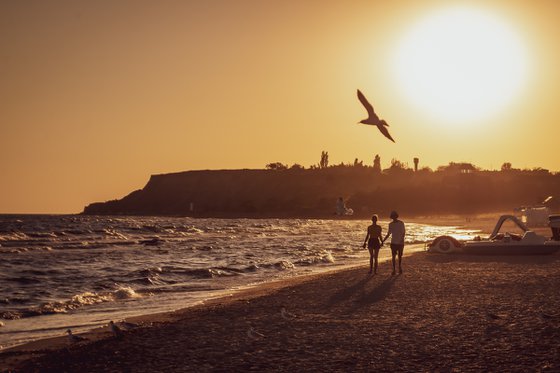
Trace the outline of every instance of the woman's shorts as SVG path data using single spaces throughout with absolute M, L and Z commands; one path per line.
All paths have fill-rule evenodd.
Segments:
M 379 250 L 381 246 L 381 244 L 378 238 L 370 238 L 368 241 L 368 248 L 370 249 Z

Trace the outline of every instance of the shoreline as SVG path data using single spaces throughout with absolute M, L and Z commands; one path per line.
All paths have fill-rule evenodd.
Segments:
M 183 318 L 193 313 L 199 313 L 205 310 L 216 308 L 228 308 L 238 302 L 267 297 L 274 297 L 276 293 L 287 288 L 303 286 L 308 283 L 321 282 L 326 278 L 342 276 L 346 273 L 361 271 L 367 266 L 363 265 L 351 265 L 318 273 L 308 274 L 263 283 L 231 291 L 225 290 L 223 295 L 202 302 L 202 303 L 172 311 L 138 316 L 126 320 L 143 325 L 139 330 L 148 330 L 170 324 L 180 323 Z M 25 361 L 29 361 L 68 349 L 69 345 L 66 336 L 58 337 L 37 340 L 8 348 L 0 352 L 0 369 L 13 369 L 22 365 Z M 108 343 L 112 340 L 111 335 L 107 327 L 94 329 L 79 335 L 85 335 L 90 341 L 82 347 L 88 349 L 88 345 Z M 409 219 L 408 221 L 422 224 L 465 227 L 458 224 L 462 222 L 469 223 L 464 217 L 458 216 L 454 219 L 443 218 L 440 222 L 433 218 L 420 222 L 415 219 Z M 484 220 L 470 221 L 474 226 L 464 228 L 471 229 L 479 229 L 484 232 L 487 224 L 480 224 L 486 222 L 495 223 L 497 214 L 489 214 Z M 407 255 L 403 260 L 405 267 L 408 259 L 421 255 L 429 255 L 421 252 Z M 381 267 L 388 267 L 389 258 L 379 263 Z
M 334 214 L 326 215 L 303 215 L 299 216 L 295 215 L 286 216 L 274 215 L 219 215 L 198 216 L 184 215 L 168 215 L 164 214 L 156 215 L 103 214 L 99 215 L 86 214 L 82 213 L 0 213 L 0 216 L 76 216 L 91 217 L 98 216 L 133 217 L 157 217 L 180 218 L 207 219 L 249 219 L 254 220 L 275 219 L 284 220 L 297 219 L 346 221 L 365 220 L 370 220 L 370 215 L 362 215 L 338 216 Z M 432 225 L 463 227 L 469 229 L 479 229 L 487 224 L 489 219 L 494 223 L 500 215 L 509 214 L 514 214 L 510 211 L 493 211 L 489 212 L 477 212 L 466 214 L 445 213 L 429 215 L 430 214 L 403 215 L 402 218 L 408 222 Z M 388 216 L 378 213 L 380 220 L 390 220 Z
M 204 300 L 198 303 L 175 310 L 135 316 L 121 320 L 139 325 L 139 329 L 150 328 L 165 324 L 179 322 L 186 314 L 217 306 L 225 307 L 239 301 L 245 301 L 269 295 L 284 288 L 301 285 L 307 282 L 313 282 L 324 275 L 353 270 L 364 266 L 360 264 L 346 266 L 317 273 L 303 274 L 288 278 L 278 279 L 267 282 L 244 286 L 237 289 L 224 290 L 224 294 Z M 0 350 L 0 372 L 17 370 L 21 363 L 52 352 L 60 351 L 69 347 L 68 339 L 65 335 L 35 340 Z M 89 340 L 83 346 L 112 339 L 112 334 L 108 326 L 94 328 L 85 332 L 76 334 Z M 386 258 L 378 263 L 381 264 L 391 260 Z M 409 256 L 414 254 L 406 254 Z
M 560 255 L 514 257 L 451 255 L 416 253 L 403 258 L 404 274 L 391 277 L 389 262 L 381 263 L 378 276 L 367 276 L 365 266 L 300 277 L 267 284 L 179 311 L 136 318 L 135 322 L 152 322 L 147 326 L 128 331 L 121 340 L 113 338 L 106 329 L 98 331 L 98 339 L 82 344 L 69 345 L 64 338 L 57 338 L 62 344 L 53 350 L 36 344 L 33 351 L 13 350 L 0 353 L 0 366 L 6 371 L 106 371 L 248 370 L 285 371 L 319 369 L 328 370 L 435 371 L 556 371 L 560 366 L 557 342 L 560 337 L 560 294 L 556 291 L 560 283 Z M 264 335 L 249 337 L 249 327 Z M 292 315 L 284 318 L 280 312 L 284 306 Z
M 121 321 L 137 323 L 145 327 L 164 322 L 174 322 L 180 319 L 184 312 L 188 312 L 192 309 L 210 307 L 216 304 L 225 305 L 231 302 L 235 302 L 238 298 L 256 298 L 286 287 L 295 286 L 309 281 L 313 281 L 325 275 L 352 270 L 363 267 L 363 264 L 348 264 L 333 268 L 327 268 L 318 272 L 295 275 L 291 277 L 270 280 L 265 282 L 251 284 L 224 290 L 220 294 L 178 309 L 129 317 Z M 66 335 L 53 337 L 43 338 L 2 349 L 0 349 L 0 362 L 3 354 L 18 354 L 38 351 L 57 350 L 68 346 Z M 108 326 L 92 328 L 77 335 L 86 337 L 93 342 L 112 336 Z M 390 262 L 391 258 L 379 258 L 379 264 Z M 403 257 L 408 257 L 418 252 L 409 253 L 405 252 Z M 410 244 L 418 249 L 421 244 Z

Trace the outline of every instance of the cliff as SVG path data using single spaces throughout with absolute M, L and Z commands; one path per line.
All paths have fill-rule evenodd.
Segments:
M 251 217 L 328 217 L 333 215 L 337 198 L 342 196 L 349 207 L 353 208 L 357 217 L 367 217 L 374 212 L 385 214 L 394 208 L 408 215 L 447 213 L 470 213 L 502 210 L 507 211 L 521 205 L 535 204 L 549 195 L 557 195 L 560 190 L 560 175 L 542 171 L 478 171 L 470 173 L 418 171 L 404 169 L 391 172 L 379 173 L 368 167 L 337 166 L 321 169 L 254 170 L 219 170 L 191 171 L 169 174 L 153 175 L 143 189 L 134 191 L 122 199 L 88 205 L 82 213 L 92 215 L 118 214 L 133 215 L 182 215 L 206 217 L 246 216 Z

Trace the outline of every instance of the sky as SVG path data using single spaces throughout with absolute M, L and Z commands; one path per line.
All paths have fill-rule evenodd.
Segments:
M 543 168 L 560 172 L 558 152 L 560 99 L 560 1 L 420 1 L 238 0 L 162 1 L 126 0 L 16 1 L 0 0 L 0 213 L 78 213 L 90 202 L 116 199 L 144 186 L 150 175 L 191 170 L 261 168 L 272 162 L 309 166 L 319 162 L 322 151 L 328 151 L 330 164 L 349 163 L 357 158 L 370 165 L 378 153 L 384 168 L 395 158 L 412 165 L 412 158 L 419 157 L 421 165 L 433 168 L 453 162 L 469 162 L 486 169 L 498 169 L 505 161 L 517 168 Z M 376 128 L 356 123 L 368 116 L 355 95 L 358 88 L 365 94 L 379 116 L 387 121 L 394 144 L 382 136 Z

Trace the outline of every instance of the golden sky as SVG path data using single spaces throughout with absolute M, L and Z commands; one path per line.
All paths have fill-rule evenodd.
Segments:
M 322 150 L 328 151 L 330 163 L 351 162 L 357 157 L 370 165 L 375 154 L 379 154 L 385 168 L 393 157 L 412 164 L 412 157 L 420 157 L 420 166 L 436 167 L 451 162 L 471 162 L 484 168 L 497 169 L 506 161 L 519 168 L 541 167 L 559 172 L 560 104 L 560 1 L 342 1 L 250 0 L 148 1 L 144 0 L 0 1 L 0 213 L 79 213 L 87 203 L 119 198 L 145 184 L 151 174 L 200 169 L 263 168 L 269 162 L 318 164 Z M 376 128 L 356 123 L 367 116 L 355 93 L 359 87 L 385 120 L 396 143 L 384 139 Z

